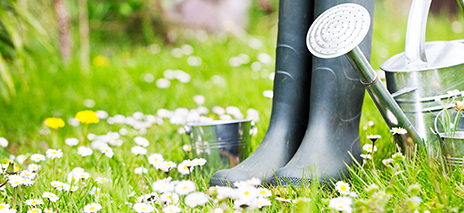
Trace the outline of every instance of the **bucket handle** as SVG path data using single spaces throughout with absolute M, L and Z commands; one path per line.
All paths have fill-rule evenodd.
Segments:
M 410 10 L 407 27 L 405 46 L 405 61 L 407 69 L 411 70 L 415 70 L 419 69 L 426 68 L 428 63 L 425 50 L 425 35 L 427 20 L 427 18 L 432 0 L 413 0 Z

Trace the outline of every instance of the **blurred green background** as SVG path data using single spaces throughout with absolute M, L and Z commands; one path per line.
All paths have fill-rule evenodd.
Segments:
M 257 125 L 259 132 L 253 139 L 252 144 L 255 148 L 264 135 L 269 121 L 272 100 L 263 96 L 263 92 L 273 88 L 273 82 L 268 76 L 274 71 L 278 4 L 277 0 L 253 0 L 245 11 L 247 15 L 246 25 L 223 23 L 223 28 L 212 29 L 191 28 L 170 17 L 178 10 L 183 1 L 141 0 L 115 1 L 111 0 L 85 1 L 57 0 L 53 1 L 33 0 L 0 0 L 0 137 L 6 137 L 11 144 L 7 149 L 13 153 L 25 150 L 45 139 L 39 132 L 44 129 L 43 120 L 47 117 L 60 117 L 67 121 L 79 111 L 86 109 L 107 111 L 112 116 L 117 114 L 130 115 L 138 111 L 148 114 L 155 114 L 161 107 L 172 111 L 179 107 L 194 108 L 198 107 L 192 98 L 196 95 L 204 95 L 205 101 L 204 106 L 210 109 L 214 106 L 236 106 L 244 113 L 250 108 L 258 110 L 261 118 Z M 379 69 L 380 64 L 391 56 L 404 51 L 404 40 L 410 1 L 377 0 L 374 18 L 374 37 L 371 63 L 374 69 Z M 446 2 L 434 7 L 434 12 L 428 18 L 426 41 L 464 39 L 463 27 L 464 21 L 463 11 L 455 6 L 447 9 Z M 389 131 L 369 97 L 366 95 L 360 132 L 363 141 L 368 134 L 385 134 Z M 177 144 L 180 139 L 177 129 L 182 126 L 165 124 L 169 127 L 155 126 L 150 129 L 152 137 L 162 141 L 172 141 Z M 190 75 L 191 79 L 186 84 L 172 79 L 168 88 L 160 88 L 157 84 L 168 69 L 181 70 Z M 59 133 L 69 137 L 75 134 L 72 126 L 66 125 Z M 249 58 L 237 65 L 232 58 L 245 54 Z M 211 0 L 211 5 L 221 1 Z

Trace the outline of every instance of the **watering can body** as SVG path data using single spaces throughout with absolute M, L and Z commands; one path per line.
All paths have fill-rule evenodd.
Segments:
M 435 41 L 425 43 L 425 29 L 428 11 L 430 6 L 431 0 L 414 0 L 411 9 L 409 17 L 406 38 L 405 52 L 396 55 L 387 60 L 381 65 L 381 69 L 386 73 L 387 87 L 398 104 L 406 115 L 428 147 L 430 153 L 438 153 L 438 146 L 436 137 L 430 129 L 434 124 L 436 114 L 444 108 L 439 102 L 445 100 L 456 94 L 448 94 L 447 91 L 457 90 L 464 91 L 464 44 L 462 40 L 458 41 Z

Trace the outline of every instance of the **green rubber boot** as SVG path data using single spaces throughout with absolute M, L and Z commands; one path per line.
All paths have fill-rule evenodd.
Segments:
M 214 174 L 210 180 L 210 186 L 232 186 L 233 182 L 246 180 L 256 177 L 264 180 L 264 182 L 269 184 L 274 171 L 284 166 L 293 155 L 299 146 L 304 136 L 308 120 L 309 104 L 308 96 L 309 94 L 309 71 L 311 67 L 310 54 L 306 47 L 305 40 L 306 34 L 310 26 L 313 19 L 312 1 L 306 0 L 281 0 L 279 3 L 279 15 L 278 34 L 276 54 L 276 68 L 274 84 L 274 96 L 272 104 L 272 109 L 269 127 L 261 143 L 251 156 L 233 168 L 219 171 Z
M 348 175 L 347 165 L 351 166 L 354 162 L 349 152 L 359 161 L 361 152 L 359 137 L 359 125 L 365 89 L 361 83 L 357 74 L 344 55 L 333 59 L 322 59 L 313 57 L 313 66 L 311 80 L 309 121 L 306 134 L 298 150 L 286 166 L 276 171 L 274 179 L 270 182 L 274 185 L 288 186 L 290 184 L 297 186 L 308 185 L 312 178 L 316 178 L 324 183 L 330 183 L 330 180 L 336 180 Z M 343 3 L 356 3 L 365 7 L 373 18 L 374 0 L 360 0 L 340 1 L 329 0 L 315 2 L 315 17 L 333 6 Z M 372 25 L 370 31 L 360 46 L 367 58 L 370 58 L 372 38 Z

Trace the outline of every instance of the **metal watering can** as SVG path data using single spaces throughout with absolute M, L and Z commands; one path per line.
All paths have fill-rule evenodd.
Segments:
M 431 0 L 414 0 L 411 5 L 406 36 L 405 52 L 396 55 L 387 60 L 381 65 L 381 69 L 386 72 L 387 87 L 396 101 L 414 126 L 418 133 L 427 143 L 428 149 L 430 153 L 434 153 L 438 151 L 438 146 L 436 137 L 430 128 L 434 126 L 435 117 L 443 108 L 436 100 L 445 100 L 451 97 L 446 91 L 459 90 L 464 90 L 464 43 L 462 41 L 435 41 L 425 43 L 425 34 L 427 18 L 431 2 Z M 463 4 L 462 0 L 458 0 L 458 3 Z

